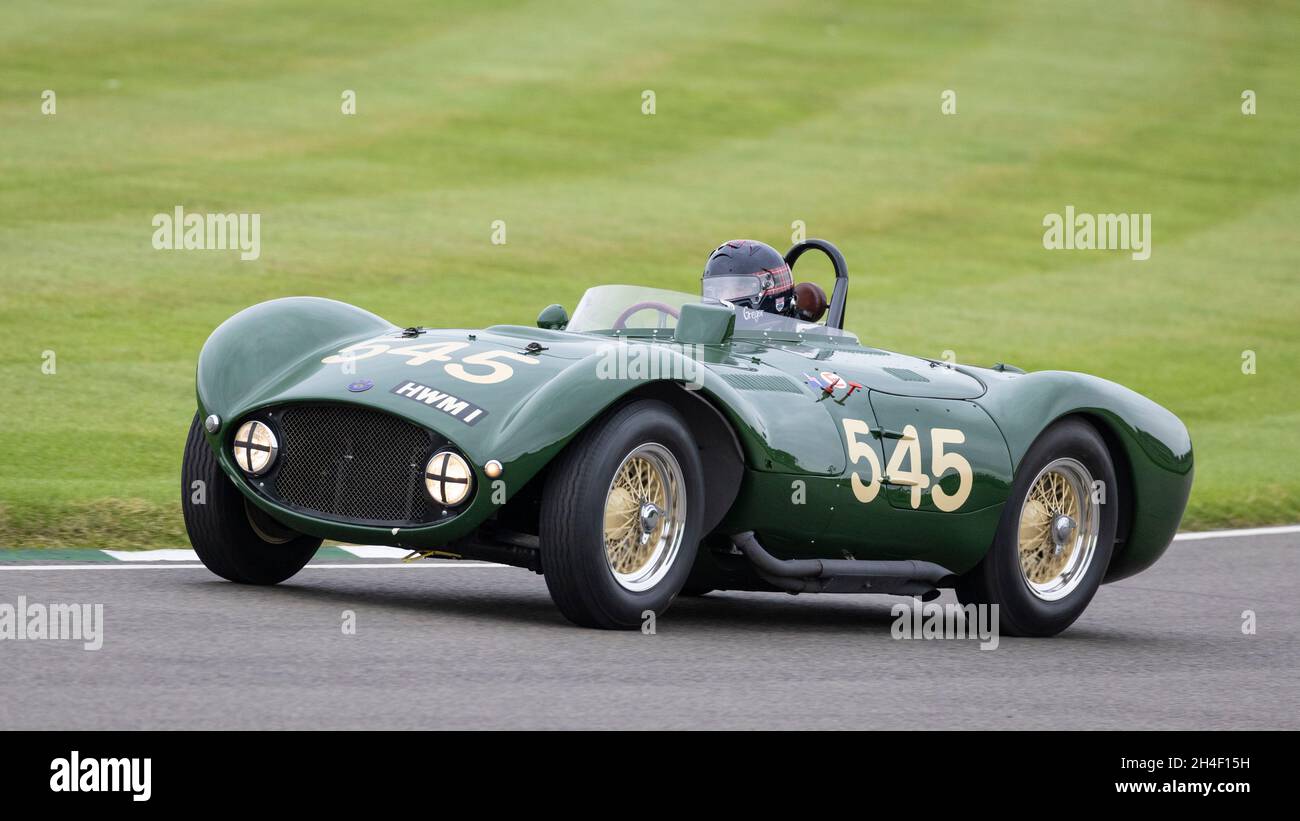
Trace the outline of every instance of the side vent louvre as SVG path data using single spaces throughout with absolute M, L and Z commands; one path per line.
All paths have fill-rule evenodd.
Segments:
M 801 393 L 800 388 L 791 380 L 784 376 L 740 373 L 724 373 L 723 380 L 738 390 L 751 391 L 770 391 L 792 393 Z
M 929 382 L 930 380 L 926 377 L 909 369 L 886 367 L 882 370 L 903 381 L 916 382 Z

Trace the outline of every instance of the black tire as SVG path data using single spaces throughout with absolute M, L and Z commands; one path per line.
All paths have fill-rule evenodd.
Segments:
M 1118 487 L 1113 463 L 1104 441 L 1094 427 L 1082 419 L 1072 418 L 1057 423 L 1041 434 L 1027 452 L 1019 467 L 991 547 L 981 563 L 962 577 L 957 586 L 957 594 L 963 604 L 999 605 L 999 631 L 1009 635 L 1046 637 L 1056 635 L 1071 625 L 1083 612 L 1097 591 L 1108 567 L 1114 546 L 1118 520 Z M 1097 542 L 1089 564 L 1072 590 L 1056 601 L 1046 601 L 1032 593 L 1021 567 L 1019 544 L 1020 515 L 1031 487 L 1043 469 L 1058 459 L 1072 459 L 1083 465 L 1094 479 L 1104 483 L 1105 502 L 1098 505 Z
M 543 493 L 540 524 L 540 546 L 544 577 L 554 603 L 567 618 L 580 626 L 609 629 L 639 628 L 646 610 L 662 616 L 689 577 L 701 537 L 699 521 L 704 508 L 703 471 L 698 448 L 681 416 L 667 404 L 652 400 L 638 400 L 619 407 L 579 435 L 556 460 Z M 628 590 L 617 581 L 605 554 L 605 503 L 611 483 L 623 462 L 635 449 L 654 442 L 670 452 L 681 472 L 684 487 L 685 519 L 680 546 L 661 577 L 646 590 Z
M 182 465 L 182 506 L 186 528 L 190 541 L 202 563 L 216 575 L 236 583 L 263 585 L 277 584 L 295 575 L 315 554 L 322 540 L 292 532 L 275 522 L 250 504 L 220 468 L 205 438 L 197 413 L 188 434 Z M 259 518 L 262 531 L 274 540 L 263 539 L 250 520 L 251 515 Z M 202 503 L 196 503 L 196 482 L 203 482 Z
M 698 585 L 688 582 L 678 594 L 683 597 L 701 597 L 710 594 L 717 589 L 706 585 Z

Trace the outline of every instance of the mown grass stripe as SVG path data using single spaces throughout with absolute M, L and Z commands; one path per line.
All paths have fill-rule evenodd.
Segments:
M 101 550 L 92 548 L 20 548 L 18 549 L 0 549 L 0 563 L 6 563 L 34 561 L 116 562 L 114 558 Z

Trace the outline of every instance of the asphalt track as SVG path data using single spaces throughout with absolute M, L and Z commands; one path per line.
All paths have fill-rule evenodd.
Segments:
M 997 650 L 982 650 L 975 640 L 897 640 L 891 637 L 891 597 L 723 593 L 679 601 L 656 621 L 656 634 L 601 632 L 571 627 L 552 607 L 542 578 L 523 570 L 493 566 L 397 566 L 371 561 L 318 563 L 276 589 L 242 587 L 218 580 L 202 568 L 182 564 L 98 565 L 93 569 L 50 563 L 0 565 L 0 601 L 103 603 L 103 649 L 88 652 L 76 641 L 0 641 L 0 729 L 289 728 L 896 728 L 992 728 L 1171 729 L 1300 728 L 1300 533 L 1266 534 L 1178 541 L 1151 571 L 1103 588 L 1079 622 L 1055 640 L 1002 638 Z M 344 635 L 341 622 L 347 609 L 356 613 L 356 635 Z M 1256 613 L 1257 633 L 1244 635 L 1242 613 Z

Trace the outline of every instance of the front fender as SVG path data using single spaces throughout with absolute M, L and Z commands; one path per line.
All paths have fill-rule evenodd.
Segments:
M 313 371 L 320 358 L 358 340 L 397 330 L 396 326 L 367 311 L 338 301 L 314 297 L 290 297 L 263 302 L 243 310 L 226 320 L 209 336 L 199 355 L 196 382 L 199 405 L 205 414 L 213 413 L 226 420 L 241 410 L 248 398 L 265 393 L 275 382 L 293 379 L 293 372 L 307 364 Z

